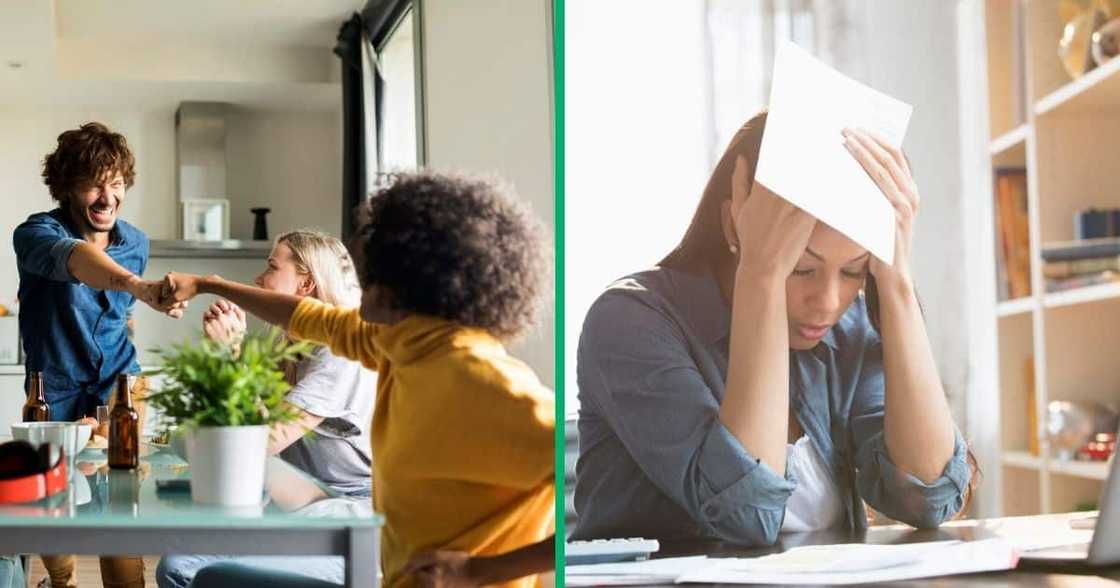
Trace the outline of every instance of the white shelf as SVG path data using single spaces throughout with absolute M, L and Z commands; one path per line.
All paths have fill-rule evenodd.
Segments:
M 1108 462 L 1102 461 L 1073 461 L 1051 460 L 1049 463 L 1049 470 L 1053 473 L 1095 480 L 1105 480 L 1108 472 Z
M 1103 481 L 1108 477 L 1109 462 L 1101 461 L 1088 461 L 1076 460 L 1070 461 L 1051 459 L 1048 463 L 1048 469 L 1050 473 Z M 1001 460 L 1003 465 L 1013 467 L 1038 471 L 1042 469 L 1044 459 L 1024 451 L 1010 451 L 1003 453 Z
M 1120 298 L 1120 283 L 1108 283 L 1069 290 L 1065 291 L 1046 294 L 1043 299 L 1043 307 L 1048 308 L 1054 308 Z
M 991 155 L 997 156 L 1013 148 L 1023 144 L 1025 142 L 1029 129 L 1028 124 L 1022 124 L 1008 132 L 994 139 L 990 143 L 989 148 Z
M 1051 473 L 1071 476 L 1095 480 L 1106 480 L 1110 462 L 1100 461 L 1089 461 L 1075 460 L 1071 461 L 1052 459 L 1048 461 L 1048 469 Z M 1043 468 L 1043 459 L 1024 451 L 1008 451 L 1003 453 L 1001 460 L 1003 465 L 1013 467 L 1038 471 Z
M 1040 116 L 1058 111 L 1065 113 L 1088 113 L 1108 110 L 1114 112 L 1120 102 L 1120 58 L 1114 59 L 1076 79 L 1040 99 L 1035 106 L 1035 113 Z
M 0 375 L 25 375 L 24 365 L 18 364 L 16 365 L 0 365 Z
M 1042 465 L 1042 458 L 1023 451 L 1004 451 L 1001 460 L 1004 465 L 1025 469 L 1036 470 L 1040 470 Z
M 1035 299 L 1029 296 L 997 303 L 997 317 L 1001 318 L 1008 317 L 1031 312 L 1035 307 Z
M 999 403 L 984 404 L 985 409 L 1002 411 L 998 427 L 977 426 L 980 439 L 995 431 L 1004 439 L 1021 439 L 1032 427 L 1027 406 L 1044 407 L 1054 398 L 1089 401 L 1120 386 L 1113 350 L 1120 339 L 1120 331 L 1113 327 L 1120 318 L 1120 281 L 1049 293 L 1037 274 L 1043 243 L 1065 239 L 1073 212 L 1087 207 L 1116 207 L 1117 182 L 1107 150 L 1091 150 L 1085 145 L 1105 144 L 1120 131 L 1120 58 L 1075 79 L 1068 77 L 1053 53 L 1063 26 L 1054 9 L 1055 2 L 984 0 L 989 128 L 999 132 L 978 148 L 986 151 L 993 171 L 1006 167 L 1026 169 L 1030 257 L 1034 279 L 1032 296 L 995 303 Z M 1056 460 L 1051 456 L 1035 456 L 1026 451 L 999 451 L 987 445 L 985 457 L 1002 475 L 999 486 L 984 497 L 1004 513 L 1031 514 L 1067 509 L 1094 498 L 1109 468 L 1102 462 Z M 992 177 L 975 178 L 990 187 Z

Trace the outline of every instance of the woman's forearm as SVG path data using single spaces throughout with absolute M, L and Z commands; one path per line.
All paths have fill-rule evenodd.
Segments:
M 226 280 L 215 276 L 201 278 L 198 289 L 199 293 L 213 294 L 227 299 L 266 322 L 287 329 L 291 318 L 302 299 L 297 296 L 279 293 Z
M 769 274 L 760 275 L 741 269 L 737 272 L 733 296 L 728 371 L 726 387 L 719 414 L 720 421 L 739 441 L 747 451 L 764 462 L 780 475 L 785 473 L 789 402 L 789 340 L 784 278 Z
M 308 431 L 312 431 L 324 421 L 324 417 L 318 416 L 285 401 L 285 408 L 296 411 L 299 415 L 297 419 L 290 422 L 272 424 L 269 431 L 268 450 L 268 455 L 276 455 L 306 435 Z
M 955 439 L 954 426 L 936 366 L 922 315 L 911 283 L 880 285 L 880 296 L 885 386 L 884 438 L 892 463 L 928 483 L 939 477 L 953 454 Z

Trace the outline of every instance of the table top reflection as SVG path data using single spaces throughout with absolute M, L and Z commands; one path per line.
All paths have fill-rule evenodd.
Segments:
M 86 448 L 77 456 L 68 491 L 37 502 L 0 505 L 0 527 L 152 527 L 177 529 L 214 528 L 265 529 L 269 528 L 380 527 L 384 518 L 373 512 L 370 498 L 337 496 L 320 482 L 276 457 L 268 457 L 264 493 L 258 506 L 229 508 L 193 503 L 188 487 L 162 483 L 171 480 L 190 480 L 190 466 L 167 447 L 144 442 L 139 467 L 134 470 L 115 470 L 108 467 L 106 450 Z M 0 436 L 0 443 L 12 440 L 7 436 Z

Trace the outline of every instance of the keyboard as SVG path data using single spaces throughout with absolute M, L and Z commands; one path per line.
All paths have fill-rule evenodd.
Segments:
M 567 541 L 565 555 L 566 565 L 583 565 L 649 559 L 650 554 L 659 551 L 659 541 L 640 538 L 628 538 L 624 539 L 603 539 L 584 541 Z

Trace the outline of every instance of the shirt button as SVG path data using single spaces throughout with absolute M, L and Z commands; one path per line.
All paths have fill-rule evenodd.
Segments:
M 705 516 L 710 519 L 714 519 L 718 517 L 720 513 L 720 509 L 718 504 L 710 503 L 705 506 L 703 511 Z

